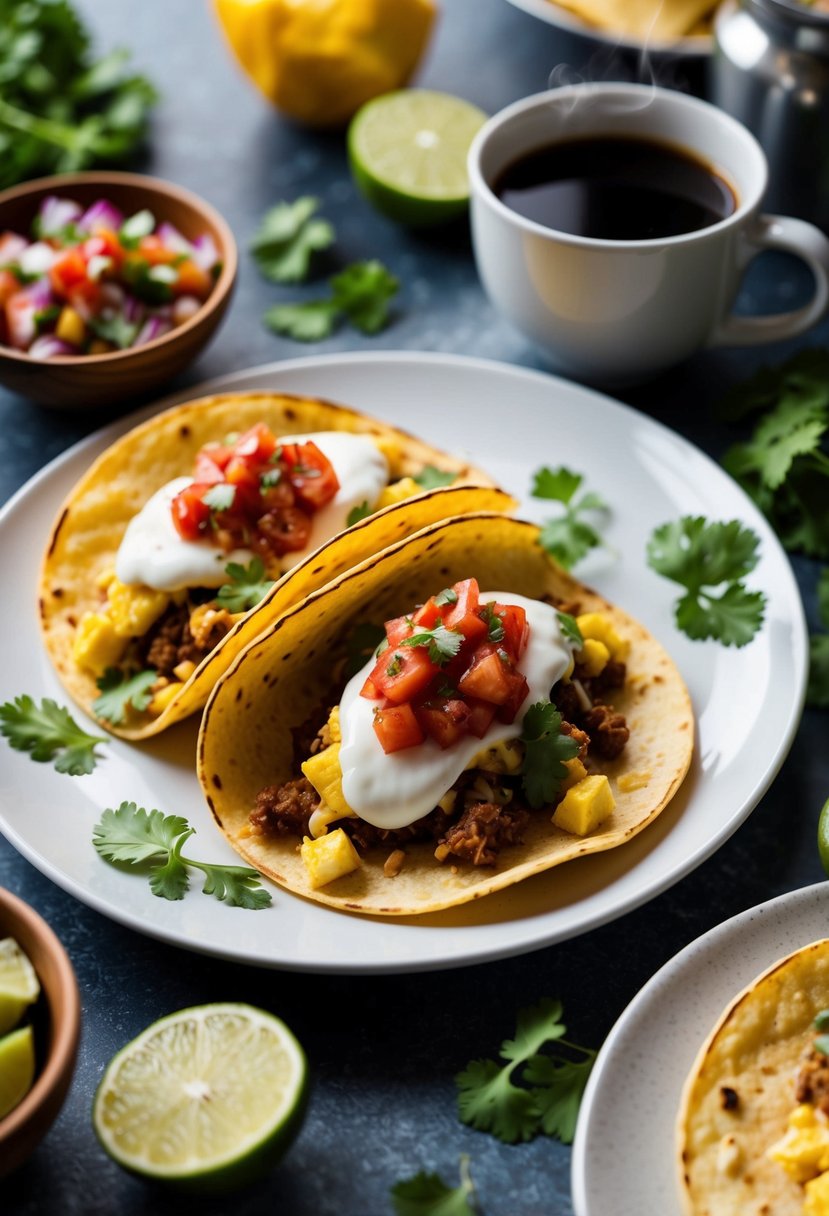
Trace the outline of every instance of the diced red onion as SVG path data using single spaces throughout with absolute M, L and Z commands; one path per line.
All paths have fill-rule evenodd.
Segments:
M 135 297 L 128 293 L 124 293 L 122 306 L 125 319 L 130 323 L 140 323 L 143 319 L 145 312 L 144 305 Z
M 57 356 L 75 354 L 77 349 L 51 334 L 45 334 L 35 339 L 28 350 L 28 354 L 34 358 L 49 358 Z
M 22 271 L 28 275 L 46 275 L 59 253 L 44 241 L 37 241 L 24 249 L 19 255 L 18 263 Z
M 17 233 L 10 231 L 5 231 L 0 238 L 0 264 L 4 264 L 10 262 L 15 262 L 23 251 L 27 248 L 29 243 L 27 239 Z
M 52 291 L 49 279 L 45 277 L 33 282 L 21 288 L 19 293 L 27 299 L 35 311 L 39 311 L 57 302 Z
M 175 253 L 184 254 L 189 257 L 193 255 L 193 246 L 173 224 L 165 221 L 158 226 L 156 234 L 164 246 Z
M 99 199 L 86 210 L 78 221 L 78 226 L 85 231 L 93 232 L 98 228 L 105 228 L 117 231 L 122 225 L 124 218 L 123 214 L 107 199 Z
M 172 309 L 172 318 L 175 325 L 181 325 L 197 313 L 201 307 L 201 301 L 197 298 L 193 296 L 181 296 L 174 303 Z
M 129 298 L 134 303 L 138 303 L 131 297 L 127 297 L 125 291 L 118 283 L 107 281 L 101 285 L 101 296 L 105 305 L 109 306 L 112 310 L 117 311 L 123 308 L 126 316 L 126 300 Z M 128 320 L 132 319 L 127 317 Z
M 41 235 L 46 236 L 58 232 L 69 224 L 78 220 L 82 212 L 81 206 L 72 200 L 60 198 L 56 196 L 47 196 L 40 205 L 39 214 Z
M 139 331 L 133 343 L 135 347 L 143 345 L 156 339 L 169 332 L 172 326 L 170 321 L 162 317 L 157 316 L 153 316 L 148 318 Z
M 193 260 L 204 270 L 209 271 L 219 262 L 219 251 L 212 237 L 208 232 L 196 238 L 193 243 Z

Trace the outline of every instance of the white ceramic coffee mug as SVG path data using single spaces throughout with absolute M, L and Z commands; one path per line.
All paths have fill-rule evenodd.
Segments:
M 606 383 L 632 381 L 672 366 L 703 346 L 754 344 L 792 337 L 818 322 L 829 305 L 829 241 L 818 229 L 801 220 L 760 214 L 760 206 L 767 182 L 767 163 L 759 144 L 741 124 L 709 104 L 689 96 L 651 86 L 587 83 L 559 88 L 521 100 L 490 118 L 474 139 L 469 155 L 473 244 L 479 273 L 489 297 L 514 325 L 539 346 L 559 369 L 578 378 Z M 493 188 L 500 174 L 520 157 L 561 140 L 619 136 L 644 138 L 683 148 L 708 165 L 734 189 L 737 205 L 732 214 L 708 227 L 666 238 L 626 241 L 588 238 L 557 231 L 518 214 L 498 198 Z M 810 303 L 791 312 L 763 317 L 736 317 L 730 311 L 746 266 L 759 251 L 769 248 L 782 249 L 800 256 L 812 269 L 816 287 Z

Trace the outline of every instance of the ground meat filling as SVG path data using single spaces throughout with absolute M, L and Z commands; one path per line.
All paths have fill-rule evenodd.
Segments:
M 223 610 L 218 610 L 206 619 L 197 639 L 193 637 L 190 628 L 190 607 L 186 604 L 169 606 L 159 619 L 138 642 L 138 660 L 146 667 L 155 669 L 159 675 L 174 680 L 174 668 L 184 661 L 191 661 L 197 665 L 215 648 L 233 625 L 232 618 Z
M 806 1057 L 797 1078 L 796 1101 L 800 1104 L 807 1103 L 816 1107 L 829 1117 L 829 1057 L 815 1049 Z
M 293 835 L 301 837 L 308 835 L 310 817 L 320 804 L 319 795 L 304 775 L 281 786 L 267 786 L 258 793 L 254 808 L 249 817 L 250 823 L 256 832 L 280 836 Z
M 511 805 L 504 806 L 493 803 L 476 803 L 467 808 L 458 822 L 448 830 L 439 845 L 439 855 L 445 850 L 461 860 L 477 866 L 496 866 L 501 848 L 522 843 L 522 833 L 529 819 L 529 810 Z

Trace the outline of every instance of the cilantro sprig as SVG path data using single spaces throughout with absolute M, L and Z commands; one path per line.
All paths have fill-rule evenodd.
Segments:
M 231 582 L 220 586 L 217 597 L 218 604 L 231 613 L 237 613 L 251 610 L 266 596 L 274 581 L 266 579 L 264 563 L 260 557 L 254 556 L 247 567 L 231 561 L 224 569 Z
M 756 534 L 737 520 L 708 522 L 704 517 L 685 516 L 678 521 L 663 524 L 654 530 L 647 544 L 647 563 L 658 573 L 684 587 L 686 591 L 674 605 L 677 627 L 693 640 L 715 639 L 727 646 L 741 647 L 750 642 L 762 625 L 766 601 L 763 591 L 750 591 L 741 580 L 757 566 L 759 539 Z
M 824 568 L 819 578 L 817 592 L 818 611 L 821 624 L 826 632 L 812 634 L 810 638 L 810 664 L 807 694 L 807 703 L 813 706 L 825 708 L 829 707 L 829 568 Z
M 501 1065 L 490 1059 L 473 1060 L 455 1078 L 458 1091 L 458 1112 L 462 1122 L 509 1143 L 530 1140 L 541 1132 L 567 1143 L 572 1143 L 580 1101 L 597 1053 L 567 1040 L 561 1001 L 545 997 L 537 1005 L 518 1011 L 515 1039 L 503 1041 L 500 1049 Z M 555 1055 L 541 1054 L 544 1047 L 554 1049 Z
M 590 491 L 576 497 L 584 481 L 583 475 L 561 466 L 556 469 L 545 466 L 535 472 L 531 492 L 533 497 L 562 503 L 562 514 L 544 521 L 538 543 L 567 570 L 571 569 L 589 552 L 603 543 L 601 535 L 585 515 L 608 512 L 608 506 L 598 494 Z
M 157 671 L 149 669 L 133 674 L 126 674 L 117 668 L 111 667 L 105 670 L 104 675 L 97 680 L 97 686 L 101 695 L 92 703 L 92 710 L 98 718 L 116 725 L 124 724 L 130 707 L 137 712 L 142 712 L 147 709 L 152 699 L 151 687 L 159 677 Z
M 525 751 L 522 769 L 522 785 L 531 808 L 551 805 L 568 773 L 564 762 L 575 757 L 579 749 L 575 740 L 561 731 L 562 716 L 551 702 L 538 702 L 528 708 L 523 719 L 521 738 Z
M 90 735 L 82 730 L 70 715 L 68 709 L 45 697 L 38 705 L 32 697 L 24 694 L 0 706 L 0 732 L 15 750 L 29 753 L 32 760 L 39 762 L 53 762 L 58 772 L 76 776 L 91 773 L 100 757 L 95 746 L 108 740 L 103 737 Z
M 205 876 L 202 892 L 230 905 L 257 910 L 271 904 L 271 894 L 261 887 L 259 872 L 248 867 L 205 863 L 183 855 L 182 848 L 195 831 L 183 816 L 163 814 L 160 810 L 147 811 L 132 802 L 122 802 L 117 809 L 106 808 L 93 830 L 93 845 L 101 857 L 111 862 L 143 867 L 148 871 L 150 887 L 154 895 L 170 900 L 182 900 L 189 887 L 188 869 L 200 869 Z
M 390 319 L 389 302 L 399 289 L 399 282 L 382 263 L 375 259 L 351 264 L 329 280 L 329 296 L 313 300 L 272 306 L 264 315 L 264 323 L 275 332 L 302 341 L 316 341 L 330 336 L 337 324 L 345 320 L 365 334 L 372 335 L 386 327 Z
M 458 654 L 464 639 L 463 635 L 457 631 L 449 629 L 441 623 L 431 629 L 419 631 L 397 644 L 406 647 L 423 647 L 427 648 L 430 660 L 437 665 L 443 665 Z
M 410 1178 L 399 1181 L 391 1190 L 392 1202 L 396 1216 L 478 1216 L 479 1210 L 476 1199 L 475 1188 L 470 1173 L 468 1155 L 460 1157 L 460 1184 L 454 1188 L 447 1185 L 439 1175 L 422 1171 Z
M 349 511 L 346 521 L 347 526 L 350 527 L 374 513 L 367 500 L 364 501 L 356 505 Z
M 412 478 L 422 489 L 429 490 L 443 487 L 452 484 L 456 479 L 457 474 L 442 470 L 431 464 L 427 464 Z
M 250 247 L 260 271 L 264 277 L 275 283 L 291 283 L 303 281 L 308 277 L 314 254 L 330 247 L 335 239 L 334 229 L 330 222 L 315 215 L 319 206 L 319 199 L 305 195 L 291 203 L 282 201 L 266 211 Z

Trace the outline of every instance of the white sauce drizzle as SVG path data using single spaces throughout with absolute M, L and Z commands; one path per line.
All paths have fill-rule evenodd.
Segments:
M 180 536 L 173 521 L 171 507 L 172 499 L 194 479 L 182 476 L 170 482 L 155 493 L 128 525 L 117 554 L 115 563 L 116 577 L 125 584 L 141 584 L 162 591 L 170 592 L 190 587 L 217 587 L 228 581 L 224 568 L 230 561 L 248 565 L 254 554 L 245 548 L 227 554 L 207 540 L 188 541 Z M 285 438 L 292 443 L 313 440 L 331 462 L 341 486 L 332 500 L 314 515 L 309 544 L 305 549 L 284 555 L 282 569 L 290 569 L 328 539 L 346 528 L 348 515 L 353 508 L 366 502 L 372 509 L 388 481 L 389 471 L 386 459 L 369 437 L 343 432 L 323 432 Z
M 432 810 L 480 751 L 497 743 L 519 737 L 524 713 L 531 704 L 548 700 L 552 686 L 566 673 L 573 652 L 560 627 L 558 614 L 552 606 L 508 592 L 480 592 L 480 603 L 492 601 L 524 607 L 530 627 L 529 641 L 518 667 L 527 677 L 530 691 L 513 724 L 494 722 L 482 739 L 469 735 L 445 751 L 429 738 L 415 747 L 386 755 L 373 729 L 373 712 L 376 702 L 360 696 L 360 689 L 375 663 L 374 657 L 350 680 L 339 703 L 342 740 L 339 754 L 344 798 L 359 817 L 381 829 L 397 829 L 408 826 Z

